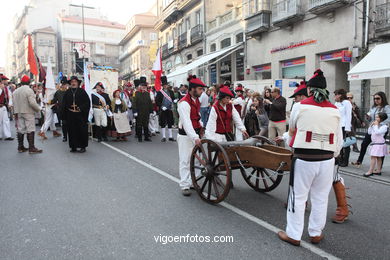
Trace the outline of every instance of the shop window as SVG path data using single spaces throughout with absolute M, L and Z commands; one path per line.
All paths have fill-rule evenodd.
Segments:
M 192 54 L 189 54 L 185 57 L 187 57 L 187 61 L 191 61 L 192 59 Z
M 243 42 L 243 37 L 244 37 L 243 33 L 240 33 L 236 35 L 236 43 L 240 43 Z
M 214 43 L 210 45 L 210 52 L 215 52 L 216 50 L 216 44 Z
M 297 78 L 305 78 L 305 65 L 298 65 L 300 66 L 287 67 L 283 68 L 282 71 L 282 78 L 294 79 Z
M 231 38 L 227 38 L 223 40 L 221 42 L 221 49 L 231 46 Z

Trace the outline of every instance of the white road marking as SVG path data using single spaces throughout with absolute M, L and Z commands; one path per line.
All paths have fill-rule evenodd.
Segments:
M 230 204 L 222 201 L 219 205 L 253 222 L 274 233 L 277 234 L 281 229 L 275 226 L 244 211 Z M 179 183 L 179 179 L 153 166 L 148 163 L 137 158 L 129 154 L 124 151 L 104 142 L 100 143 L 111 149 L 136 162 L 144 166 L 173 181 L 174 182 Z M 314 253 L 320 256 L 330 260 L 337 260 L 341 258 L 339 258 L 315 246 L 310 243 L 303 241 L 301 241 L 301 246 Z

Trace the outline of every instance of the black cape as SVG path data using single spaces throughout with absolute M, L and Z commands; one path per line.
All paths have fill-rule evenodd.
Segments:
M 79 148 L 86 148 L 88 145 L 88 117 L 91 104 L 90 103 L 90 99 L 88 95 L 84 89 L 80 88 L 75 89 L 69 88 L 65 93 L 63 99 L 62 109 L 61 109 L 63 117 L 66 122 L 68 130 L 69 140 L 69 147 L 74 149 Z M 79 108 L 81 112 L 72 112 L 68 109 L 71 109 L 73 104 L 73 94 L 75 91 L 74 98 L 75 103 Z

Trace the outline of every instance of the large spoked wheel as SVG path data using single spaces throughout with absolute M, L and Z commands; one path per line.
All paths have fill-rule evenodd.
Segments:
M 268 169 L 256 167 L 252 167 L 244 170 L 240 168 L 241 173 L 246 183 L 256 191 L 261 192 L 267 192 L 271 191 L 277 187 L 280 183 L 283 177 L 282 172 L 278 172 Z M 253 138 L 260 140 L 262 144 L 276 145 L 276 142 L 266 137 L 262 136 L 254 136 Z
M 217 204 L 225 199 L 229 192 L 231 184 L 231 175 L 230 162 L 226 152 L 222 146 L 215 142 L 207 139 L 203 139 L 200 146 L 194 146 L 190 160 L 190 172 L 194 188 L 202 199 L 207 202 L 213 204 Z
M 254 167 L 250 167 L 252 168 L 244 169 L 246 170 L 240 169 L 241 173 L 246 183 L 256 191 L 261 192 L 267 192 L 271 191 L 277 187 L 280 183 L 283 177 L 284 176 L 275 171 L 269 169 Z

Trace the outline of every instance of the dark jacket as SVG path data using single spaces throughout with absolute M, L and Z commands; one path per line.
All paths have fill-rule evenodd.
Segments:
M 164 95 L 160 92 L 165 90 L 160 90 L 162 91 L 158 91 L 156 97 L 156 104 L 159 108 L 160 112 L 161 110 L 162 104 L 164 99 Z M 172 110 L 173 108 L 173 103 L 174 105 L 173 101 L 175 100 L 175 95 L 173 91 L 169 90 L 167 91 L 169 96 L 171 97 L 172 101 Z
M 244 120 L 244 124 L 246 128 L 249 135 L 250 136 L 254 136 L 258 134 L 260 130 L 258 119 L 256 112 L 253 110 L 251 110 L 251 111 L 247 113 Z
M 278 98 L 273 100 L 271 105 L 270 106 L 270 111 L 269 120 L 272 121 L 276 122 L 279 121 L 286 120 L 286 107 L 287 103 L 285 98 L 281 96 Z
M 134 96 L 132 106 L 133 104 L 133 112 L 138 114 L 137 120 L 145 121 L 145 122 L 149 120 L 149 116 L 153 111 L 153 105 L 150 96 L 149 92 L 145 92 L 137 91 Z

